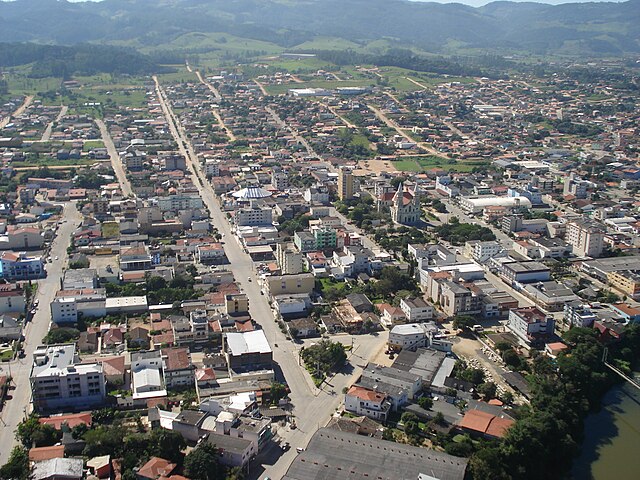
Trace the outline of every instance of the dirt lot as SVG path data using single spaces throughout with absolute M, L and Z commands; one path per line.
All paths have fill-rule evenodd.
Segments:
M 90 261 L 90 268 L 102 268 L 110 265 L 113 267 L 118 267 L 119 266 L 117 255 L 91 255 L 88 257 Z
M 364 161 L 358 161 L 357 167 L 354 171 L 354 175 L 358 176 L 362 176 L 372 174 L 372 173 L 377 175 L 381 173 L 398 173 L 400 172 L 393 167 L 393 162 L 384 160 L 368 160 Z

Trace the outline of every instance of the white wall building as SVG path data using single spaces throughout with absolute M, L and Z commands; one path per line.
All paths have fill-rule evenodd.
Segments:
M 423 322 L 432 319 L 434 314 L 434 308 L 422 298 L 418 297 L 414 298 L 405 298 L 401 300 L 400 307 L 409 322 L 413 323 L 418 322 Z
M 86 409 L 99 406 L 104 402 L 106 394 L 105 387 L 106 383 L 102 363 L 93 363 L 81 364 L 77 355 L 75 343 L 59 345 L 39 346 L 34 353 L 34 360 L 30 377 L 34 408 L 38 411 L 56 410 L 65 408 L 70 409 Z
M 565 239 L 573 248 L 573 253 L 580 257 L 598 257 L 602 254 L 604 247 L 604 230 L 596 224 L 592 222 L 575 221 L 568 223 Z

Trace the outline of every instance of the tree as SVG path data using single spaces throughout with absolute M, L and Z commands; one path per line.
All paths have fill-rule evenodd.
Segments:
M 277 405 L 279 401 L 283 398 L 288 394 L 288 390 L 286 385 L 279 382 L 272 382 L 271 387 L 271 404 Z
M 115 410 L 112 408 L 101 408 L 103 409 L 93 410 L 91 413 L 92 424 L 96 425 L 97 424 L 111 424 L 115 417 Z
M 464 440 L 458 442 L 454 441 L 450 442 L 445 445 L 445 449 L 446 453 L 459 457 L 469 457 L 473 453 L 474 449 L 471 439 L 465 436 Z
M 469 329 L 475 324 L 475 319 L 468 315 L 460 315 L 454 317 L 453 322 L 453 329 L 462 329 L 464 330 Z
M 329 340 L 323 340 L 316 344 L 301 350 L 301 355 L 308 370 L 313 373 L 316 378 L 322 378 L 331 372 L 339 370 L 344 364 L 347 358 L 344 346 L 338 342 L 333 342 Z
M 487 382 L 480 384 L 477 388 L 477 392 L 482 395 L 485 401 L 495 398 L 497 391 L 497 387 L 495 383 L 491 382 Z
M 58 441 L 58 432 L 50 425 L 40 423 L 36 415 L 31 415 L 26 420 L 19 424 L 16 433 L 16 437 L 22 444 L 26 448 L 45 446 L 50 446 L 54 444 Z
M 26 480 L 30 477 L 31 471 L 29 463 L 29 457 L 27 449 L 22 446 L 15 446 L 11 452 L 9 459 L 6 464 L 0 467 L 0 480 Z
M 56 328 L 49 331 L 43 339 L 43 343 L 48 344 L 58 344 L 67 343 L 78 338 L 80 334 L 79 330 L 72 328 Z
M 442 426 L 446 425 L 447 423 L 443 413 L 438 411 L 434 417 L 434 423 L 435 423 Z
M 523 367 L 522 362 L 523 362 L 519 355 L 513 350 L 509 350 L 504 352 L 502 358 L 506 365 L 516 370 L 521 370 Z
M 192 480 L 225 480 L 226 476 L 224 467 L 219 462 L 219 452 L 215 445 L 208 443 L 203 443 L 190 452 L 184 460 L 185 472 L 188 478 Z
M 420 407 L 426 410 L 430 410 L 433 406 L 433 399 L 429 397 L 424 396 L 418 399 L 418 403 Z
M 169 460 L 177 464 L 181 464 L 184 458 L 184 454 L 182 452 L 187 446 L 185 439 L 180 433 L 161 428 L 153 430 L 149 437 L 149 453 L 151 456 L 155 456 Z
M 415 414 L 408 412 L 404 412 L 401 417 L 402 424 L 404 425 L 404 430 L 405 434 L 409 437 L 416 437 L 420 432 L 420 428 L 418 418 Z

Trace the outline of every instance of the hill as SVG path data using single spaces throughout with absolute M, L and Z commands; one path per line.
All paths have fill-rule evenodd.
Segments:
M 640 0 L 632 0 L 622 3 L 584 3 L 553 5 L 530 3 L 497 2 L 478 8 L 457 4 L 422 3 L 403 0 L 234 0 L 107 0 L 100 2 L 71 3 L 54 0 L 19 0 L 11 2 L 0 2 L 0 41 L 29 41 L 67 44 L 81 42 L 97 42 L 135 45 L 151 50 L 190 32 L 223 32 L 240 37 L 270 42 L 290 49 L 319 37 L 334 37 L 361 45 L 384 37 L 434 53 L 518 53 L 606 56 L 640 53 Z

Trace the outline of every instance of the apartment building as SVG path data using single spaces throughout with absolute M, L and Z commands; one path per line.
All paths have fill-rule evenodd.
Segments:
M 553 317 L 549 316 L 537 307 L 524 307 L 510 310 L 507 327 L 523 344 L 532 347 L 538 347 L 544 344 L 544 340 L 554 334 L 555 322 Z
M 630 297 L 636 300 L 640 297 L 640 271 L 636 270 L 621 270 L 607 273 L 607 280 L 610 286 L 618 292 L 628 297 Z
M 182 195 L 167 195 L 169 196 L 158 197 L 155 199 L 161 211 L 175 211 L 193 209 L 199 209 L 203 207 L 203 203 L 202 198 L 198 196 Z
M 43 260 L 41 256 L 30 256 L 25 252 L 18 252 L 4 251 L 0 257 L 0 262 L 2 269 L 2 277 L 8 281 L 27 280 L 33 280 L 46 277 L 46 273 Z
M 493 241 L 477 241 L 469 241 L 465 242 L 464 253 L 466 257 L 474 260 L 480 263 L 483 263 L 496 256 L 503 250 L 499 242 Z
M 568 222 L 565 239 L 572 247 L 574 254 L 580 257 L 591 257 L 596 258 L 600 256 L 604 249 L 604 239 L 605 233 L 603 228 L 596 223 L 591 221 L 581 220 L 581 221 Z
M 446 278 L 434 278 L 431 284 L 430 295 L 431 300 L 439 305 L 443 312 L 449 316 L 479 314 L 482 310 L 482 303 L 480 297 L 476 296 L 472 291 L 461 285 Z
M 351 169 L 345 167 L 341 167 L 338 176 L 338 196 L 340 200 L 349 200 L 353 198 L 355 193 L 354 188 L 354 178 Z
M 565 304 L 564 309 L 564 321 L 572 327 L 584 327 L 588 328 L 592 327 L 595 320 L 596 320 L 596 316 L 588 305 L 583 303 L 580 301 L 576 301 Z
M 60 344 L 60 345 L 38 346 L 34 353 L 34 359 L 30 377 L 34 407 L 35 411 L 46 411 L 81 408 L 85 409 L 99 406 L 104 403 L 106 394 L 105 387 L 106 383 L 102 363 L 93 363 L 81 364 L 77 354 L 75 344 Z
M 433 306 L 428 303 L 421 297 L 409 297 L 401 300 L 400 307 L 404 314 L 408 322 L 413 323 L 426 321 L 432 319 L 434 314 Z
M 277 244 L 275 255 L 276 259 L 281 271 L 283 275 L 303 273 L 304 269 L 303 256 L 301 252 L 295 250 L 292 245 Z
M 263 226 L 272 225 L 273 221 L 273 210 L 269 207 L 260 207 L 252 204 L 250 207 L 239 209 L 235 211 L 234 220 L 237 226 Z

